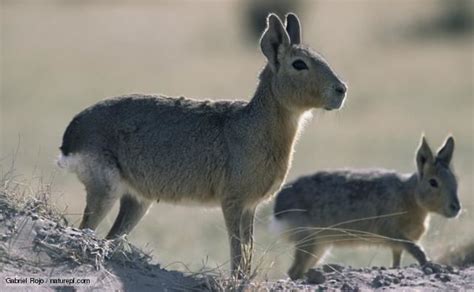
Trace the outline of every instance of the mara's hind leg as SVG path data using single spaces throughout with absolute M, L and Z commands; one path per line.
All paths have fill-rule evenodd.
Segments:
M 129 233 L 137 224 L 147 212 L 152 202 L 148 200 L 143 199 L 139 199 L 129 194 L 126 194 L 121 198 L 120 203 L 120 207 L 118 215 L 111 229 L 106 237 L 108 239 L 120 236 Z
M 309 269 L 315 265 L 323 256 L 327 248 L 318 245 L 312 240 L 303 243 L 297 244 L 296 243 L 294 259 L 292 265 L 289 270 L 288 274 L 292 280 L 301 279 L 307 271 Z
M 86 206 L 84 210 L 83 217 L 79 228 L 82 229 L 88 228 L 89 229 L 95 230 L 100 223 L 110 210 L 117 199 L 117 195 L 111 191 L 110 187 L 109 187 L 103 183 L 89 182 L 86 186 L 87 195 L 86 200 Z

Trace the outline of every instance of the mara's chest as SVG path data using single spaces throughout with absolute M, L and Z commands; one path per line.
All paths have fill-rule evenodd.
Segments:
M 284 182 L 291 165 L 293 153 L 293 149 L 298 126 L 298 119 L 288 119 L 277 120 L 273 121 L 278 125 L 278 131 L 275 125 L 266 127 L 264 122 L 255 131 L 255 135 L 250 139 L 243 137 L 239 148 L 230 147 L 232 155 L 231 160 L 234 166 L 231 172 L 238 177 L 239 186 L 246 194 L 247 201 L 258 202 L 270 197 L 279 190 Z
M 253 168 L 252 174 L 250 175 L 248 183 L 252 188 L 250 192 L 255 199 L 260 201 L 264 199 L 270 199 L 275 193 L 279 191 L 285 180 L 291 165 L 291 153 L 285 156 L 276 156 L 268 152 L 266 158 L 260 161 L 256 160 L 252 168 Z
M 418 241 L 423 235 L 425 233 L 429 226 L 429 216 L 411 216 L 411 218 L 407 218 L 403 223 L 404 226 L 402 226 L 405 237 L 409 239 L 414 241 Z

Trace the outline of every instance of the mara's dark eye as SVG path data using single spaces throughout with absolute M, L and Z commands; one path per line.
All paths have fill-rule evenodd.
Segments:
M 429 183 L 433 188 L 437 188 L 438 187 L 438 183 L 437 180 L 433 179 L 431 179 L 430 178 Z
M 304 61 L 300 60 L 295 60 L 292 64 L 293 68 L 299 71 L 304 70 L 308 70 L 308 67 Z

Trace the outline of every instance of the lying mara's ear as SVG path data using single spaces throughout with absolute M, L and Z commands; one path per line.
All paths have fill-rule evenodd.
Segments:
M 449 136 L 446 140 L 443 146 L 438 150 L 436 158 L 437 160 L 442 162 L 447 165 L 449 165 L 452 159 L 455 144 L 453 136 Z
M 301 27 L 299 19 L 296 15 L 292 13 L 288 13 L 286 16 L 286 30 L 289 36 L 291 44 L 300 44 L 301 42 Z
M 261 50 L 266 57 L 273 70 L 277 70 L 279 66 L 281 57 L 288 48 L 290 42 L 288 34 L 284 28 L 282 23 L 278 16 L 274 14 L 270 14 L 267 18 L 267 26 L 264 32 L 260 41 Z
M 418 172 L 421 178 L 423 175 L 424 169 L 426 164 L 429 163 L 433 163 L 433 155 L 431 150 L 424 136 L 422 136 L 421 143 L 418 149 L 416 157 L 416 160 Z

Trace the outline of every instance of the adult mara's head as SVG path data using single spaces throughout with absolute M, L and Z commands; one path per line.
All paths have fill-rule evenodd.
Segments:
M 281 104 L 291 110 L 307 110 L 313 108 L 321 108 L 327 110 L 339 109 L 343 105 L 347 90 L 347 86 L 334 72 L 327 62 L 316 52 L 301 43 L 301 26 L 298 17 L 291 13 L 286 16 L 285 27 L 277 15 L 271 13 L 267 18 L 267 26 L 260 41 L 261 50 L 268 60 L 268 63 L 261 75 L 261 79 L 269 82 L 271 91 Z

